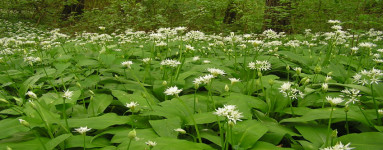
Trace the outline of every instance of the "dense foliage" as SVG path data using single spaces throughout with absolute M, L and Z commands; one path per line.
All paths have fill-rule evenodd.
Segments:
M 289 36 L 269 29 L 259 34 L 232 34 L 225 36 L 221 35 L 207 34 L 182 27 L 172 28 L 161 28 L 153 32 L 127 30 L 109 34 L 102 33 L 110 28 L 98 27 L 99 33 L 83 32 L 71 37 L 56 30 L 37 29 L 29 25 L 1 20 L 0 59 L 0 118 L 0 149 L 77 149 L 81 148 L 122 149 L 181 149 L 185 150 L 200 149 L 305 149 L 382 149 L 382 113 L 383 87 L 381 83 L 382 74 L 383 32 L 372 29 L 365 32 L 356 32 L 342 29 L 341 22 L 336 20 L 326 21 L 329 32 L 312 32 L 308 30 L 303 34 Z
M 343 20 L 343 28 L 358 30 L 368 30 L 373 27 L 379 30 L 383 30 L 382 26 L 383 22 L 381 18 L 383 13 L 383 1 L 379 0 L 213 0 L 105 0 L 2 0 L 0 8 L 1 12 L 1 17 L 15 20 L 26 19 L 33 22 L 50 26 L 64 28 L 68 32 L 88 30 L 86 31 L 97 32 L 99 26 L 107 27 L 106 32 L 111 33 L 116 29 L 120 29 L 124 30 L 130 28 L 137 30 L 152 31 L 162 27 L 171 27 L 184 26 L 190 29 L 202 31 L 206 33 L 227 33 L 231 32 L 254 33 L 260 33 L 267 29 L 274 29 L 281 25 L 284 31 L 290 33 L 303 33 L 304 29 L 310 29 L 316 32 L 327 30 L 328 28 L 327 20 L 334 19 Z M 278 25 L 269 25 L 274 23 L 278 21 Z M 267 5 L 270 3 L 278 3 L 275 5 Z M 284 19 L 283 23 L 279 22 Z

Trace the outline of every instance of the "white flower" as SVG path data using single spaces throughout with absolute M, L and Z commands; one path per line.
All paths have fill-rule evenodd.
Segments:
M 349 143 L 345 145 L 344 145 L 340 142 L 338 143 L 332 147 L 331 146 L 326 148 L 322 148 L 319 150 L 351 150 L 355 148 L 349 147 L 351 143 Z
M 380 78 L 382 78 L 383 74 L 381 71 L 381 70 L 373 68 L 373 69 L 368 71 L 366 70 L 361 71 L 361 72 L 354 75 L 353 77 L 355 82 L 359 84 L 365 85 L 366 84 L 377 84 L 381 81 Z
M 250 62 L 248 65 L 248 66 L 251 70 L 255 70 L 255 69 L 259 71 L 266 71 L 271 69 L 271 65 L 267 60 L 263 61 L 256 60 L 255 64 L 254 62 Z
M 327 83 L 323 83 L 322 85 L 322 89 L 323 91 L 327 91 L 328 89 L 328 84 Z
M 346 98 L 348 98 L 348 101 L 344 104 L 348 105 L 350 103 L 356 104 L 354 103 L 359 101 L 359 97 L 361 97 L 361 95 L 359 95 L 360 91 L 361 90 L 353 89 L 345 89 L 340 92 L 344 93 L 344 95 L 341 95 L 341 97 Z
M 332 77 L 330 76 L 326 76 L 325 80 L 325 84 L 326 83 L 332 79 Z
M 37 99 L 37 95 L 33 92 L 31 91 L 29 91 L 25 94 L 34 99 Z
M 223 116 L 227 118 L 229 122 L 231 122 L 235 124 L 236 124 L 237 121 L 243 121 L 239 118 L 243 118 L 242 113 L 240 113 L 237 109 L 236 111 L 236 106 L 234 105 L 224 105 L 223 109 L 222 107 L 217 109 L 215 109 L 217 110 L 213 113 L 219 116 Z
M 181 128 L 178 128 L 173 130 L 175 131 L 182 134 L 186 134 L 186 131 L 185 130 Z
M 206 74 L 208 75 L 201 76 L 197 78 L 194 78 L 196 79 L 192 82 L 196 85 L 205 84 L 209 84 L 214 77 L 212 74 Z
M 120 64 L 125 67 L 130 69 L 132 64 L 134 63 L 131 61 L 125 61 Z
M 162 61 L 161 60 L 161 65 L 165 66 L 169 66 L 174 68 L 178 66 L 180 64 L 182 64 L 180 62 L 176 60 L 167 59 Z
M 105 30 L 106 28 L 102 26 L 98 27 L 100 30 Z
M 127 103 L 126 102 L 126 107 L 127 107 L 133 110 L 139 105 L 137 102 L 131 101 L 133 102 Z
M 333 98 L 329 96 L 327 96 L 326 99 L 331 105 L 337 105 L 343 102 L 344 101 L 341 97 L 337 97 Z
M 203 63 L 207 64 L 211 62 L 209 60 L 205 60 L 204 59 Z
M 215 77 L 219 76 L 217 75 L 222 75 L 222 76 L 226 74 L 223 70 L 218 69 L 214 68 L 208 68 L 207 70 Z
M 186 50 L 196 51 L 195 50 L 195 48 L 190 45 L 186 45 Z
M 182 90 L 183 89 L 178 89 L 178 87 L 176 86 L 172 86 L 174 87 L 168 87 L 170 88 L 166 89 L 164 93 L 167 95 L 174 95 L 178 96 L 178 95 Z
M 234 78 L 229 78 L 229 80 L 230 80 L 232 85 L 235 83 L 240 82 L 240 79 Z
M 304 94 L 300 91 L 298 89 L 290 87 L 293 85 L 289 82 L 285 82 L 285 84 L 284 82 L 280 88 L 279 88 L 281 93 L 286 97 L 288 97 L 294 99 L 298 99 L 298 97 L 299 97 L 303 98 L 304 96 Z
M 330 28 L 337 30 L 341 30 L 342 28 L 342 26 L 338 25 L 334 25 Z
M 91 130 L 91 128 L 87 128 L 87 126 L 83 127 L 77 128 L 76 127 L 75 132 L 77 132 L 81 134 L 83 134 Z
M 194 58 L 193 56 L 193 61 L 197 61 L 200 60 L 199 56 L 195 56 Z
M 142 60 L 144 64 L 149 64 L 152 59 L 153 58 L 145 58 L 143 59 Z
M 328 20 L 328 23 L 333 24 L 339 24 L 342 23 L 338 20 Z
M 150 141 L 150 140 L 144 143 L 150 147 L 153 147 L 157 145 L 158 144 L 154 141 Z
M 71 99 L 71 98 L 73 95 L 73 91 L 66 90 L 68 91 L 64 91 L 63 97 L 67 99 Z

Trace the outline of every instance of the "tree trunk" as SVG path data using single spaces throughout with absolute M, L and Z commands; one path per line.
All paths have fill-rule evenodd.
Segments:
M 67 5 L 65 5 L 63 10 L 61 14 L 62 14 L 62 18 L 60 19 L 65 20 L 66 20 L 72 15 L 77 16 L 81 15 L 84 11 L 83 11 L 85 7 L 84 2 L 86 0 L 78 0 L 78 3 L 71 4 Z
M 281 0 L 266 0 L 265 4 L 266 6 L 264 13 L 264 19 L 263 30 L 272 29 L 275 31 L 280 32 L 286 32 L 290 33 L 291 29 L 290 21 L 291 17 L 291 12 L 290 14 L 291 8 L 291 3 L 290 1 L 284 2 L 279 1 Z
M 237 14 L 236 7 L 237 7 L 234 1 L 232 0 L 230 0 L 228 4 L 227 8 L 225 12 L 225 16 L 223 22 L 223 23 L 227 24 L 231 24 L 234 23 L 234 22 L 237 18 Z

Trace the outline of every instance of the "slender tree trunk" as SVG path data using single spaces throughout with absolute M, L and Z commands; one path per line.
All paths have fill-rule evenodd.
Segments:
M 291 12 L 290 14 L 291 6 L 291 2 L 282 2 L 279 0 L 266 0 L 265 5 L 266 7 L 264 13 L 264 23 L 263 28 L 264 30 L 269 29 L 273 29 L 274 31 L 281 32 L 286 32 L 290 33 L 291 29 L 290 23 L 291 17 Z

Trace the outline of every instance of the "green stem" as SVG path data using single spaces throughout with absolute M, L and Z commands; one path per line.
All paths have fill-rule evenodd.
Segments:
M 34 134 L 39 141 L 42 146 L 44 149 L 44 150 L 48 150 L 47 149 L 45 145 L 38 134 L 37 133 L 36 131 L 33 131 Z M 33 128 L 29 127 L 30 130 L 33 130 L 31 129 Z
M 128 145 L 127 150 L 131 149 L 130 148 L 131 143 L 132 139 L 130 139 Z
M 190 116 L 193 122 L 195 129 L 195 130 L 197 134 L 197 136 L 199 143 L 202 143 L 202 140 L 200 135 L 199 130 L 194 117 L 193 114 L 194 113 L 191 113 L 189 109 L 185 103 L 178 97 L 180 96 L 176 96 L 177 98 L 185 108 Z
M 86 150 L 86 141 L 85 143 L 86 139 L 86 133 L 84 133 L 83 136 L 83 149 Z
M 358 105 L 359 109 L 363 115 L 370 127 L 373 127 L 372 123 L 371 123 L 365 114 L 361 107 L 361 105 Z
M 132 71 L 133 78 L 134 77 L 136 81 L 136 83 L 137 81 L 143 90 L 144 90 L 145 94 L 145 99 L 151 110 L 153 110 L 152 106 L 151 105 L 151 104 L 152 103 L 154 103 L 154 102 L 146 89 L 140 81 Z M 151 103 L 149 101 L 148 101 L 147 97 L 149 97 L 150 101 L 151 101 Z
M 328 145 L 329 139 L 331 132 L 330 134 L 331 129 L 331 125 L 333 112 L 334 107 L 332 104 L 331 109 L 330 115 L 327 131 L 327 133 L 325 147 L 329 146 Z
M 69 129 L 69 126 L 67 119 L 66 108 L 65 102 L 66 98 L 64 98 L 63 101 L 63 106 L 62 111 L 64 120 L 68 131 L 69 131 L 70 127 Z
M 373 84 L 370 84 L 371 92 L 372 97 L 375 108 L 377 118 L 378 122 L 377 126 L 378 124 L 380 126 L 381 125 L 381 121 L 378 109 L 378 106 L 375 99 L 374 93 Z
M 345 114 L 346 112 L 345 120 L 346 122 L 345 127 L 347 134 L 349 134 L 349 130 L 348 117 L 348 113 L 346 110 Z

